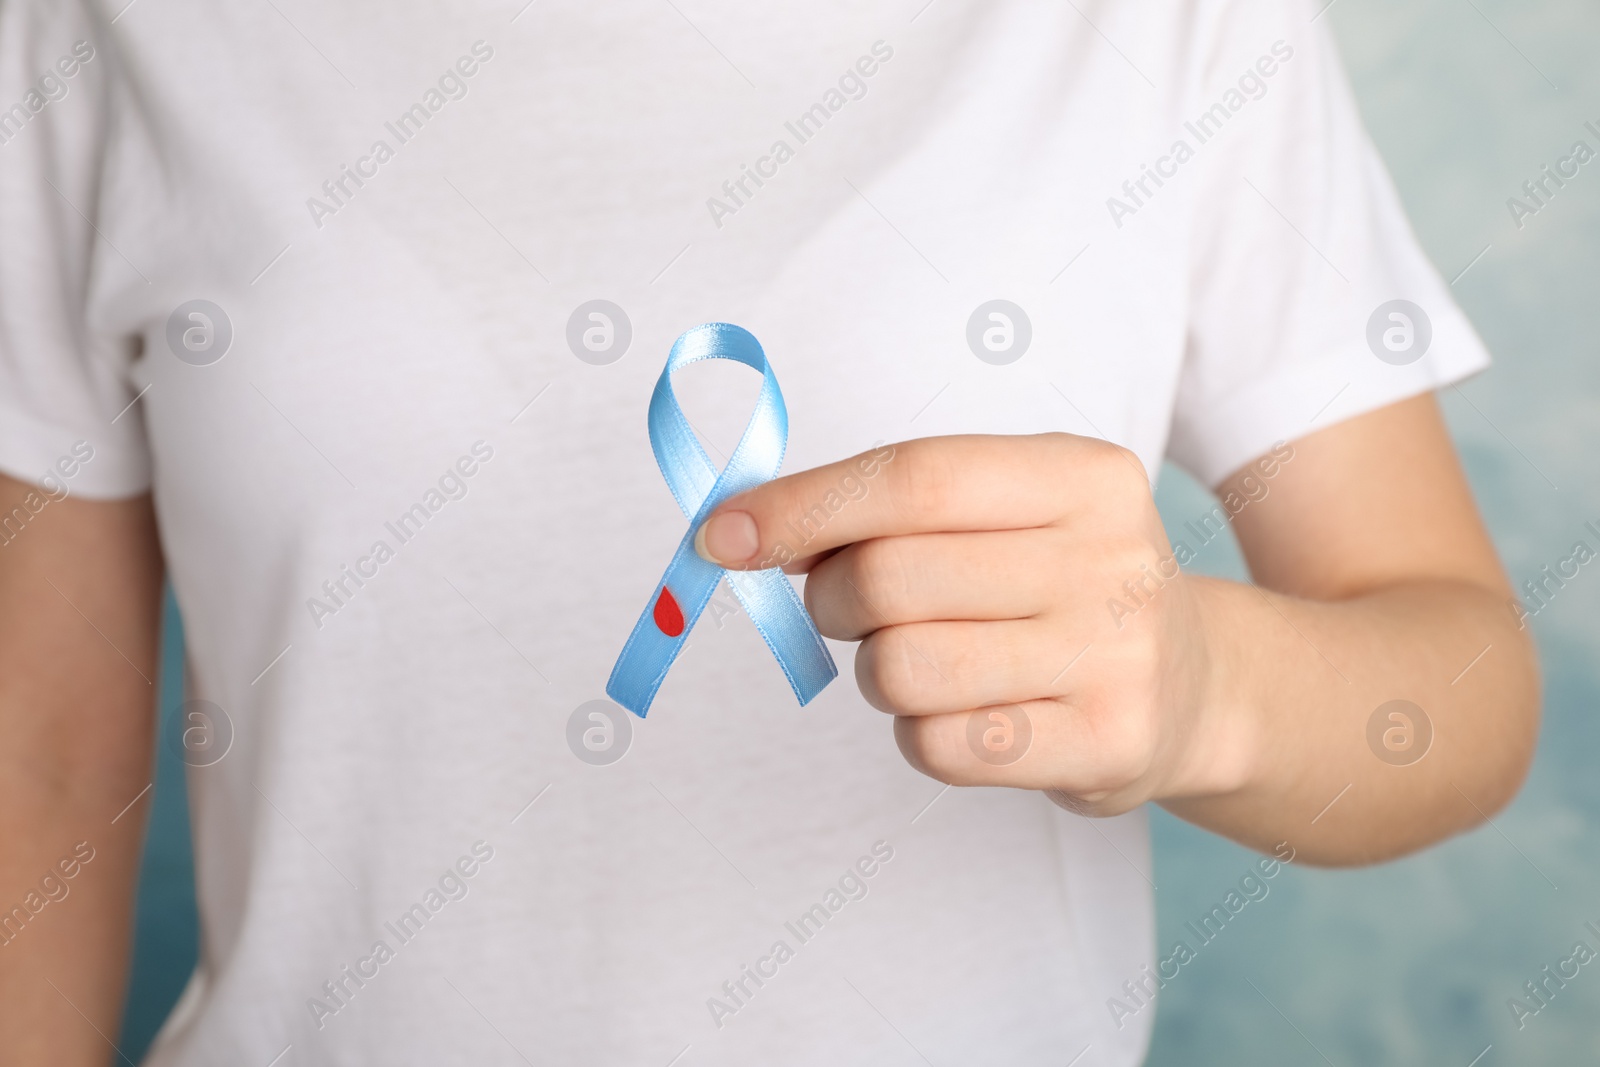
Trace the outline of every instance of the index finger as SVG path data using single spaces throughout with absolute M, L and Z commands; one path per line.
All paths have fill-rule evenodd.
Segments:
M 1060 433 L 1024 436 L 978 435 L 924 438 L 877 448 L 842 461 L 781 477 L 728 499 L 696 530 L 695 549 L 704 559 L 730 569 L 751 570 L 780 566 L 870 538 L 918 533 L 1032 528 L 1053 523 L 1067 511 L 1063 473 L 1095 447 L 1106 449 L 1105 442 Z

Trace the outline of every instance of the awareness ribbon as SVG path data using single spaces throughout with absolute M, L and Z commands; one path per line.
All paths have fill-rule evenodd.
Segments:
M 606 694 L 642 719 L 723 576 L 782 668 L 802 706 L 810 702 L 838 673 L 824 642 L 787 577 L 777 568 L 754 571 L 729 571 L 700 557 L 693 548 L 694 534 L 719 503 L 776 477 L 787 445 L 788 421 L 781 391 L 760 344 L 747 330 L 731 324 L 709 323 L 686 330 L 674 343 L 654 390 L 648 410 L 649 435 L 657 464 L 690 526 L 627 641 L 606 684 Z M 704 451 L 679 406 L 671 385 L 672 372 L 704 359 L 730 359 L 762 373 L 763 382 L 744 434 L 720 474 Z

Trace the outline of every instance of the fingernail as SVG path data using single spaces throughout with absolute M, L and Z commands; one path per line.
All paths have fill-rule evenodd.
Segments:
M 698 528 L 693 545 L 697 554 L 708 561 L 723 566 L 737 565 L 749 562 L 759 550 L 759 536 L 755 519 L 746 511 L 729 511 L 715 514 Z

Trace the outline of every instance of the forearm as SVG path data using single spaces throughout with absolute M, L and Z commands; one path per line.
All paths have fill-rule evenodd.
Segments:
M 93 504 L 69 499 L 51 502 L 0 544 L 0 859 L 0 1064 L 98 1065 L 112 1062 L 126 977 L 133 898 L 150 777 L 160 578 L 159 555 L 148 500 Z M 24 498 L 28 488 L 0 477 L 0 508 Z
M 102 1065 L 118 1058 L 110 1043 L 117 1038 L 128 963 L 133 894 L 140 852 L 143 804 L 136 805 L 113 825 L 111 821 L 142 787 L 118 782 L 119 805 L 110 787 L 64 796 L 36 781 L 9 781 L 0 793 L 0 832 L 7 844 L 0 862 L 0 1014 L 0 1064 Z
M 1374 862 L 1408 852 L 1472 825 L 1501 807 L 1515 792 L 1531 759 L 1538 717 L 1538 681 L 1533 645 L 1507 605 L 1507 595 L 1467 582 L 1425 581 L 1402 584 L 1337 601 L 1304 600 L 1212 578 L 1191 578 L 1208 646 L 1206 695 L 1193 742 L 1163 806 L 1186 819 L 1265 851 L 1287 840 L 1307 862 L 1334 865 Z M 1419 706 L 1432 728 L 1431 742 L 1420 759 L 1426 724 L 1418 717 L 1408 738 L 1404 720 L 1384 720 L 1371 738 L 1368 725 L 1380 706 L 1400 698 Z

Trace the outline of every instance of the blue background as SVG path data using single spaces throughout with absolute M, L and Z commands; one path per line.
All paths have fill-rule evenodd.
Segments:
M 1484 1066 L 1600 1060 L 1600 967 L 1587 968 L 1519 1032 L 1506 1005 L 1526 981 L 1570 952 L 1586 920 L 1600 921 L 1600 780 L 1591 767 L 1600 747 L 1596 709 L 1600 565 L 1583 570 L 1534 621 L 1546 672 L 1545 728 L 1533 774 L 1519 799 L 1490 826 L 1398 863 L 1346 873 L 1290 869 L 1272 881 L 1270 896 L 1249 906 L 1162 993 L 1151 1065 L 1433 1063 Z M 1505 201 L 1581 138 L 1600 149 L 1584 120 L 1600 125 L 1600 9 L 1590 0 L 1336 0 L 1329 12 L 1373 137 L 1391 167 L 1421 240 L 1448 281 L 1467 269 L 1453 289 L 1497 357 L 1493 370 L 1444 396 L 1444 404 L 1496 542 L 1517 585 L 1567 554 L 1580 537 L 1600 549 L 1582 523 L 1600 519 L 1600 370 L 1591 360 L 1600 326 L 1600 162 L 1591 163 L 1519 231 Z M 121 1049 L 137 1061 L 195 964 L 197 940 L 182 767 L 162 743 L 139 899 L 135 962 Z M 1251 854 L 1155 811 L 1159 944 L 1169 947 L 1185 922 L 1207 912 L 1247 870 Z M 1163 473 L 1157 499 L 1172 530 L 1208 509 L 1209 496 L 1170 468 Z M 163 729 L 170 729 L 181 697 L 181 626 L 169 603 L 161 698 Z M 1234 577 L 1245 574 L 1231 539 L 1217 539 L 1190 569 Z

